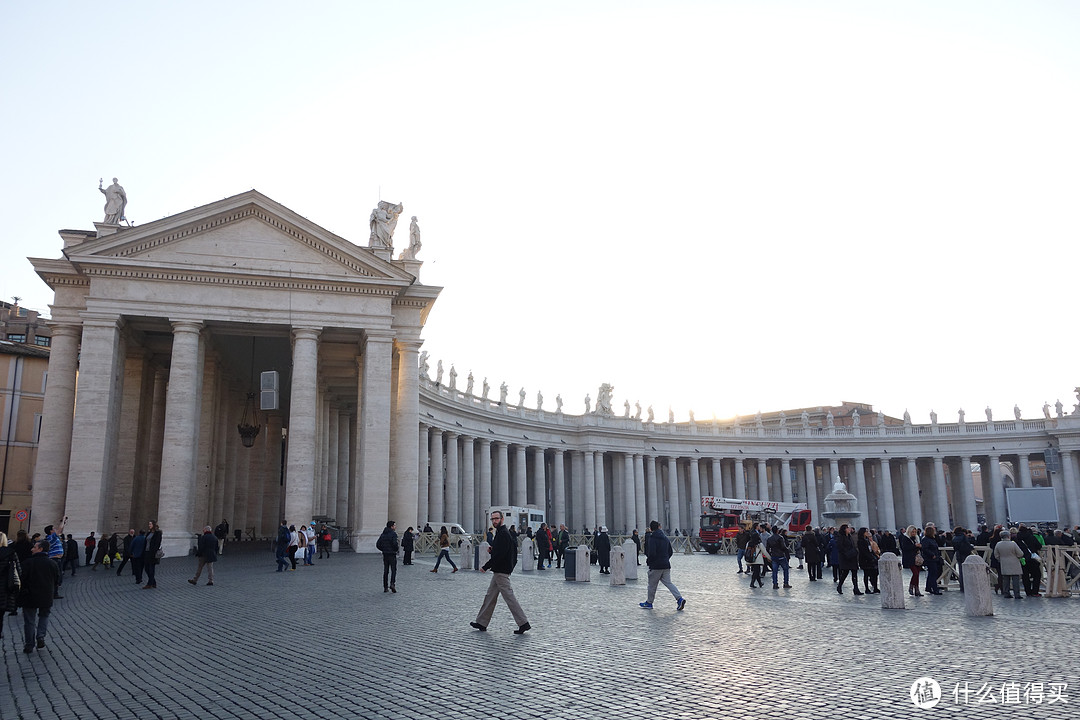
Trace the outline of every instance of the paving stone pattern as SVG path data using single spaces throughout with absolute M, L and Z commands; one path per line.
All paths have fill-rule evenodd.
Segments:
M 672 577 L 688 601 L 683 613 L 662 585 L 652 611 L 637 607 L 645 597 L 645 577 L 614 588 L 593 566 L 591 583 L 566 583 L 562 571 L 515 572 L 511 581 L 534 629 L 519 637 L 506 606 L 500 602 L 487 633 L 470 629 L 491 576 L 472 571 L 430 573 L 432 556 L 398 569 L 398 594 L 382 593 L 379 557 L 344 553 L 293 572 L 275 573 L 273 556 L 262 543 L 227 546 L 213 587 L 189 585 L 195 558 L 167 558 L 158 569 L 158 590 L 141 590 L 130 576 L 81 568 L 75 578 L 67 577 L 53 613 L 46 649 L 22 653 L 22 617 L 5 617 L 0 684 L 0 719 L 181 718 L 394 718 L 448 720 L 490 718 L 600 719 L 813 718 L 1075 718 L 1080 702 L 1080 675 L 1075 658 L 1080 628 L 1080 602 L 1074 599 L 996 599 L 994 617 L 967 618 L 958 590 L 939 597 L 908 598 L 908 611 L 881 610 L 879 596 L 838 596 L 829 580 L 813 583 L 793 570 L 791 590 L 748 589 L 748 576 L 735 574 L 735 558 L 702 554 L 674 557 Z M 954 684 L 1066 681 L 1069 704 L 957 704 L 950 695 Z M 912 682 L 923 675 L 937 679 L 947 697 L 931 710 L 918 709 L 908 696 Z

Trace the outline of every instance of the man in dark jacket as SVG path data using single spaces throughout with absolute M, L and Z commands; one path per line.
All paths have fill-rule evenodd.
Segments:
M 491 514 L 491 522 L 495 531 L 493 542 L 489 548 L 490 557 L 480 570 L 484 572 L 492 570 L 492 578 L 476 620 L 469 625 L 481 631 L 486 631 L 500 594 L 501 594 L 518 626 L 514 633 L 520 635 L 532 628 L 514 594 L 509 578 L 517 561 L 517 548 L 516 541 L 502 523 L 504 519 L 501 511 L 493 510 Z
M 129 529 L 128 533 L 123 539 L 122 548 L 122 561 L 117 570 L 117 575 L 120 576 L 124 568 L 131 559 L 131 550 L 136 534 L 134 529 Z
M 974 546 L 968 538 L 967 533 L 963 527 L 957 526 L 954 530 L 954 534 L 952 540 L 952 547 L 954 551 L 954 561 L 957 573 L 959 583 L 960 591 L 964 593 L 964 585 L 963 566 L 964 560 L 974 551 Z
M 229 530 L 229 524 L 225 518 L 216 527 L 213 533 L 218 543 L 217 554 L 219 555 L 223 554 L 223 549 Z
M 611 544 L 606 525 L 602 526 L 599 531 L 594 540 L 594 548 L 597 554 L 599 569 L 600 574 L 610 574 L 610 560 Z
M 854 595 L 863 595 L 858 586 L 858 551 L 854 535 L 855 528 L 842 523 L 836 541 L 840 572 L 836 588 L 838 594 L 843 594 L 842 587 L 849 573 L 852 579 Z
M 32 653 L 36 642 L 37 648 L 44 648 L 48 625 L 48 621 L 60 575 L 57 565 L 47 556 L 51 545 L 48 539 L 37 540 L 31 549 L 31 555 L 22 565 L 21 586 L 19 605 L 23 608 L 24 628 L 24 653 Z
M 189 584 L 196 585 L 204 567 L 207 567 L 208 586 L 214 586 L 214 565 L 218 557 L 219 540 L 212 531 L 211 527 L 206 525 L 197 545 L 198 566 L 194 578 L 188 580 Z
M 398 537 L 396 533 L 396 523 L 392 520 L 387 523 L 376 544 L 376 548 L 382 552 L 383 560 L 383 576 L 384 592 L 391 592 L 396 593 L 396 563 L 399 546 Z
M 556 558 L 557 562 L 556 567 L 561 568 L 566 549 L 568 548 L 570 540 L 569 534 L 565 524 L 560 524 L 558 534 L 555 543 Z
M 291 535 L 286 521 L 283 519 L 278 529 L 275 547 L 275 552 L 277 564 L 277 568 L 276 572 L 281 572 L 289 567 L 289 560 L 287 556 Z
M 659 583 L 663 582 L 675 598 L 677 603 L 677 610 L 681 611 L 685 606 L 685 600 L 681 595 L 678 589 L 670 580 L 670 558 L 673 551 L 669 540 L 662 530 L 659 521 L 650 521 L 650 530 L 645 543 L 645 552 L 648 569 L 648 593 L 646 602 L 638 603 L 641 608 L 652 609 L 654 597 Z
M 750 573 L 749 569 L 743 569 L 743 559 L 745 555 L 747 544 L 750 538 L 750 531 L 746 528 L 741 528 L 736 535 L 737 558 L 739 569 L 737 574 L 746 573 Z
M 783 569 L 784 584 L 783 588 L 791 588 L 789 580 L 790 555 L 785 536 L 779 531 L 772 534 L 766 543 L 766 548 L 772 559 L 772 569 L 773 585 L 774 589 L 778 589 L 778 570 Z
M 131 546 L 131 561 L 132 573 L 135 577 L 136 584 L 141 584 L 145 565 L 145 557 L 146 535 L 145 531 L 140 530 L 138 535 L 133 538 Z

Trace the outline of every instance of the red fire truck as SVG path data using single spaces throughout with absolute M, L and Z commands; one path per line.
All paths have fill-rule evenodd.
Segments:
M 805 503 L 789 503 L 704 496 L 701 500 L 702 511 L 699 535 L 702 548 L 714 555 L 720 548 L 722 539 L 734 538 L 741 529 L 749 528 L 754 521 L 765 521 L 785 528 L 788 533 L 799 533 L 809 528 L 811 524 L 811 513 Z

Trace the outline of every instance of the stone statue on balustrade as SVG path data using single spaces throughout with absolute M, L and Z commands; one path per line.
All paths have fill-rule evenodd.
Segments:
M 809 429 L 810 422 L 809 421 L 809 415 L 807 411 L 803 410 L 800 417 L 803 430 Z
M 1019 421 L 1022 419 L 1021 415 L 1021 411 L 1017 403 L 1014 406 L 1014 416 L 1015 420 Z
M 435 384 L 439 385 L 442 383 L 443 373 L 443 363 L 441 358 L 437 363 Z
M 612 395 L 614 388 L 610 383 L 603 383 L 599 388 L 596 406 L 596 414 L 611 417 L 614 415 L 612 405 Z
M 830 410 L 827 415 L 827 428 L 834 428 L 834 417 L 832 411 Z
M 458 374 L 454 365 L 452 363 L 449 373 L 449 390 L 456 390 L 456 382 Z
M 861 423 L 860 416 L 856 408 L 852 414 L 852 422 L 854 427 L 860 427 Z
M 630 416 L 630 405 L 628 400 L 624 400 L 624 418 L 629 420 Z
M 651 424 L 654 422 L 654 409 L 651 404 L 647 409 L 647 422 Z
M 1044 419 L 1051 419 L 1050 404 L 1046 401 L 1044 401 L 1043 409 Z
M 1058 399 L 1055 404 L 1056 414 L 1057 418 L 1063 418 L 1063 403 Z
M 988 405 L 985 410 L 986 418 L 988 423 L 993 423 L 993 418 L 992 410 Z
M 412 215 L 409 232 L 410 242 L 408 247 L 399 255 L 399 260 L 416 260 L 417 255 L 422 246 L 420 238 L 420 231 L 417 222 L 417 217 Z
M 430 380 L 429 372 L 430 368 L 428 360 L 429 356 L 428 351 L 421 351 L 419 358 L 419 373 L 422 380 Z
M 696 425 L 696 422 L 694 412 L 691 408 L 688 412 L 689 424 L 692 426 Z
M 473 374 L 470 369 L 467 379 L 466 394 L 470 396 L 473 394 L 474 386 L 474 378 Z
M 937 425 L 938 421 L 938 417 L 937 413 L 933 410 L 931 410 L 930 413 L 930 417 L 932 425 Z
M 965 411 L 961 407 L 958 412 L 958 423 L 961 425 L 965 424 Z
M 762 416 L 760 410 L 755 413 L 755 427 L 759 429 L 763 428 L 763 423 Z
M 500 395 L 499 404 L 505 406 L 507 402 L 508 387 L 505 381 L 500 385 Z
M 372 212 L 369 219 L 370 232 L 369 247 L 387 249 L 392 250 L 392 237 L 400 215 L 404 211 L 401 203 L 394 204 L 387 201 L 379 201 L 376 208 Z
M 589 394 L 587 394 L 584 400 L 585 410 L 585 414 L 589 414 L 591 410 L 591 398 Z
M 108 224 L 115 225 L 126 219 L 125 212 L 127 200 L 123 187 L 118 184 L 118 180 L 114 177 L 111 185 L 107 188 L 103 188 L 103 179 L 99 179 L 99 191 L 106 196 L 106 203 L 104 207 L 105 214 L 103 224 Z
M 526 392 L 523 386 L 519 391 L 519 407 L 524 407 L 525 405 Z
M 482 382 L 482 396 L 485 401 L 488 399 L 490 388 L 487 377 L 485 377 Z
M 883 412 L 879 410 L 877 414 L 877 425 L 882 428 L 885 424 L 885 417 Z
M 669 405 L 669 421 L 668 419 L 669 424 L 674 424 L 675 422 L 674 414 L 672 409 Z
M 635 401 L 635 412 L 634 419 L 639 420 L 641 419 L 642 409 L 639 401 Z
M 561 414 L 563 410 L 563 400 L 561 394 L 557 394 L 556 399 L 556 411 Z
M 787 417 L 785 411 L 780 411 L 779 418 L 779 428 L 786 428 L 786 423 Z
M 903 416 L 904 427 L 911 427 L 911 417 L 908 409 L 905 409 Z
M 537 410 L 542 410 L 543 406 L 544 398 L 542 391 L 538 391 L 537 396 L 536 403 Z

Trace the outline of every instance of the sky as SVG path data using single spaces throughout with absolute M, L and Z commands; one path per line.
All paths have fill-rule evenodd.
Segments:
M 995 418 L 1040 417 L 1043 401 L 1073 404 L 1080 373 L 1070 278 L 1077 273 L 1080 176 L 1080 4 L 1073 2 L 652 2 L 365 2 L 3 3 L 0 8 L 0 131 L 6 142 L 0 190 L 7 220 L 0 246 L 0 295 L 47 313 L 52 294 L 24 258 L 61 256 L 61 228 L 90 229 L 104 217 L 97 182 L 117 177 L 128 195 L 127 216 L 136 226 L 254 188 L 332 232 L 366 247 L 370 212 L 380 198 L 405 204 L 395 245 L 407 245 L 408 216 L 417 215 L 423 239 L 421 282 L 444 287 L 424 330 L 425 350 L 464 376 L 525 389 L 530 407 L 541 390 L 549 410 L 560 393 L 567 413 L 580 413 L 602 382 L 614 385 L 614 405 L 653 405 L 658 420 L 733 416 L 854 401 L 926 423 L 933 408 L 946 423 L 963 407 L 972 422 L 992 406 Z

